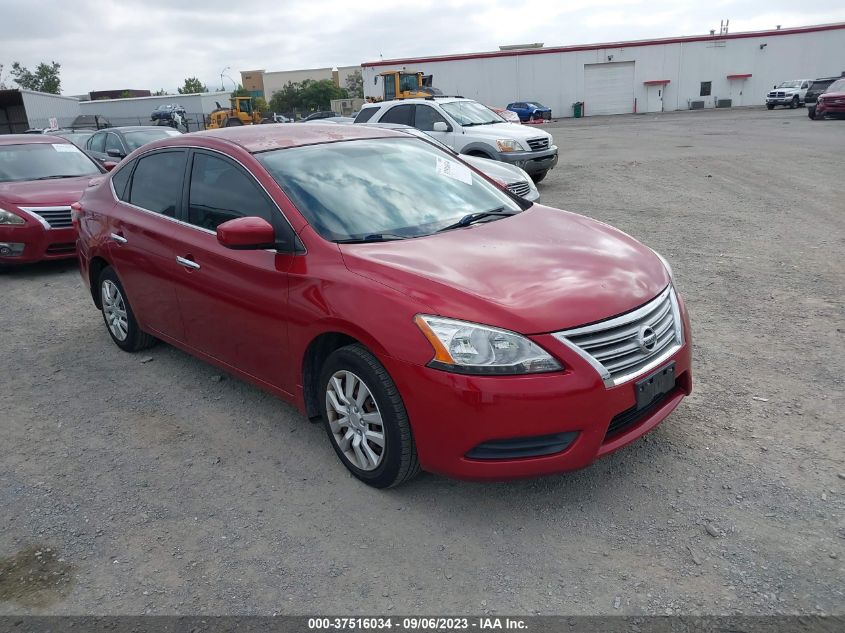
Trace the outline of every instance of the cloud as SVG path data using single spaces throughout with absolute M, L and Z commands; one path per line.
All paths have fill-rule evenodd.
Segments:
M 728 16 L 734 31 L 845 21 L 845 8 L 818 6 L 809 10 L 796 9 L 794 0 L 714 0 L 706 4 L 693 0 L 602 0 L 542 3 L 525 0 L 431 0 L 350 2 L 346 0 L 287 0 L 253 5 L 222 0 L 185 1 L 157 0 L 42 0 L 38 2 L 4 2 L 0 24 L 0 63 L 8 68 L 14 60 L 31 67 L 42 61 L 56 60 L 62 64 L 62 89 L 65 94 L 82 94 L 93 90 L 135 88 L 175 90 L 187 76 L 197 76 L 211 88 L 220 87 L 222 69 L 230 67 L 226 74 L 238 82 L 240 70 L 254 69 L 279 70 L 352 65 L 376 59 L 493 50 L 503 44 L 542 42 L 550 46 L 706 33 Z

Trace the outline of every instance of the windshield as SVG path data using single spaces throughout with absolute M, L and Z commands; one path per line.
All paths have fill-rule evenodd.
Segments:
M 180 135 L 180 132 L 170 129 L 153 129 L 149 130 L 142 130 L 124 133 L 123 137 L 130 152 L 148 143 L 172 136 Z
M 500 123 L 505 122 L 503 118 L 485 106 L 477 102 L 471 101 L 457 101 L 448 103 L 440 103 L 441 107 L 459 124 L 464 127 L 468 126 Z
M 797 81 L 789 81 L 783 82 L 777 86 L 779 87 L 777 88 L 799 88 L 801 84 L 801 82 L 796 80 Z
M 451 156 L 424 142 L 414 139 L 385 138 L 348 141 L 270 151 L 256 155 L 315 230 L 324 238 L 333 241 L 366 239 L 370 236 L 383 236 L 387 239 L 428 235 L 451 224 L 472 213 L 498 211 L 513 213 L 521 211 L 521 207 L 511 198 Z
M 101 171 L 93 161 L 75 146 L 69 143 L 35 143 L 16 145 L 0 145 L 0 182 L 7 182 L 94 175 L 99 175 Z
M 533 107 L 541 109 L 545 109 L 547 107 L 542 104 L 538 102 L 531 102 L 531 105 L 533 105 Z
M 845 79 L 841 79 L 832 83 L 827 89 L 825 93 L 841 92 L 845 92 Z

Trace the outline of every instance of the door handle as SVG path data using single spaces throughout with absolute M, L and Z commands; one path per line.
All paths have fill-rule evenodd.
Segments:
M 129 241 L 126 238 L 120 235 L 115 233 L 111 233 L 110 236 L 111 240 L 119 244 L 125 244 Z
M 177 263 L 184 267 L 188 269 L 195 270 L 200 269 L 200 264 L 192 260 L 177 256 L 176 259 Z

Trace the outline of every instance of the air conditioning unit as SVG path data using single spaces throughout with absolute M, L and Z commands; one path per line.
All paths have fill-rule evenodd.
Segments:
M 728 108 L 732 107 L 732 100 L 730 99 L 718 99 L 716 102 L 716 108 Z
M 702 100 L 698 101 L 691 101 L 690 104 L 690 109 L 693 110 L 704 109 L 704 102 L 705 101 Z

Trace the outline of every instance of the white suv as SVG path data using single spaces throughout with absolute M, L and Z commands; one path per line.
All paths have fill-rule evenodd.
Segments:
M 355 123 L 388 123 L 409 125 L 423 131 L 462 154 L 494 159 L 516 165 L 526 171 L 536 183 L 541 181 L 558 162 L 558 151 L 550 134 L 536 128 L 507 122 L 487 107 L 470 99 L 451 97 L 435 97 L 397 100 L 365 105 L 355 118 Z
M 788 106 L 792 108 L 796 108 L 800 105 L 804 105 L 805 100 L 805 96 L 812 83 L 812 79 L 800 79 L 781 82 L 779 85 L 774 86 L 774 90 L 767 92 L 766 103 L 767 108 L 771 110 L 777 105 Z

